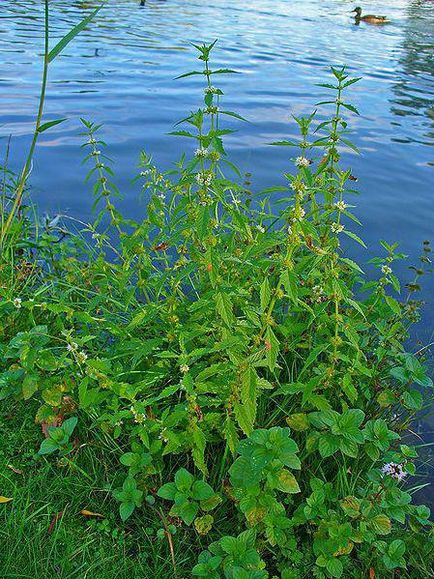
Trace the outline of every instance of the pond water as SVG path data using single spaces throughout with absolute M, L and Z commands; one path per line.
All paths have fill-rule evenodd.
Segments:
M 167 135 L 174 123 L 201 104 L 202 88 L 195 77 L 174 81 L 174 77 L 196 67 L 195 52 L 188 43 L 219 40 L 214 52 L 214 65 L 233 68 L 243 74 L 218 79 L 225 92 L 225 107 L 244 115 L 251 123 L 227 122 L 239 131 L 226 140 L 227 149 L 243 171 L 252 173 L 252 187 L 256 189 L 282 183 L 282 173 L 290 168 L 288 149 L 267 146 L 270 142 L 295 135 L 291 114 L 309 113 L 325 92 L 315 84 L 329 81 L 329 66 L 347 64 L 349 73 L 364 79 L 352 88 L 350 99 L 359 109 L 362 116 L 352 119 L 353 139 L 363 155 L 346 154 L 346 159 L 359 179 L 358 215 L 365 225 L 362 235 L 369 245 L 367 252 L 351 246 L 350 252 L 365 260 L 378 252 L 378 238 L 400 242 L 401 248 L 415 263 L 423 240 L 432 237 L 434 218 L 434 1 L 415 0 L 364 1 L 364 12 L 386 14 L 391 22 L 387 26 L 355 25 L 350 11 L 356 6 L 354 0 L 206 0 L 147 0 L 143 8 L 138 0 L 109 0 L 93 24 L 73 42 L 51 68 L 45 120 L 67 117 L 68 121 L 41 136 L 32 174 L 34 199 L 42 211 L 67 213 L 87 220 L 91 206 L 90 187 L 82 185 L 86 169 L 80 165 L 82 158 L 79 116 L 105 125 L 104 138 L 109 144 L 109 154 L 116 162 L 117 181 L 124 196 L 121 208 L 136 216 L 145 209 L 139 199 L 139 186 L 131 184 L 141 148 L 151 152 L 157 164 L 166 169 L 180 157 L 183 141 Z M 19 168 L 33 127 L 41 69 L 43 0 L 0 0 L 0 159 L 4 157 L 8 135 L 12 135 L 11 146 L 12 167 Z M 99 2 L 58 0 L 50 2 L 53 43 Z M 415 340 L 429 341 L 434 317 L 432 308 L 426 308 L 425 322 L 416 328 Z M 433 279 L 425 281 L 424 298 L 433 293 Z M 405 282 L 411 277 L 404 264 L 400 271 Z

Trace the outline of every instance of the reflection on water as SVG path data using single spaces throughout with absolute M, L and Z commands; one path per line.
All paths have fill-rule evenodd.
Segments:
M 402 72 L 393 87 L 394 97 L 391 111 L 398 116 L 418 115 L 424 117 L 419 134 L 407 135 L 407 140 L 420 140 L 425 144 L 430 145 L 434 144 L 434 7 L 434 2 L 415 0 L 408 4 L 406 9 L 407 21 L 404 28 L 404 36 L 402 44 L 403 53 L 399 60 L 399 64 Z M 434 164 L 434 157 L 431 163 Z
M 189 43 L 219 39 L 214 64 L 235 69 L 244 74 L 222 80 L 227 106 L 251 120 L 251 124 L 228 123 L 239 131 L 227 140 L 227 148 L 243 171 L 253 173 L 253 186 L 257 189 L 281 182 L 281 173 L 288 169 L 288 151 L 267 146 L 269 142 L 290 137 L 295 130 L 290 121 L 290 113 L 308 112 L 325 94 L 316 84 L 327 79 L 329 65 L 347 64 L 350 74 L 364 77 L 352 90 L 351 100 L 363 114 L 353 120 L 354 139 L 363 156 L 346 155 L 359 181 L 361 194 L 357 211 L 365 225 L 363 235 L 371 248 L 363 260 L 375 254 L 379 237 L 400 242 L 402 250 L 416 260 L 423 239 L 432 237 L 434 218 L 434 2 L 427 0 L 364 1 L 364 12 L 386 14 L 391 23 L 380 27 L 362 23 L 355 27 L 353 15 L 354 0 L 207 0 L 109 0 L 93 24 L 73 42 L 51 68 L 46 120 L 67 117 L 69 121 L 42 134 L 32 177 L 36 200 L 43 210 L 69 212 L 87 219 L 91 209 L 90 189 L 82 185 L 85 169 L 81 167 L 79 116 L 104 123 L 111 156 L 117 161 L 117 181 L 124 195 L 123 210 L 136 214 L 141 211 L 136 186 L 130 183 L 140 148 L 146 148 L 160 165 L 167 168 L 179 157 L 181 142 L 167 135 L 174 123 L 200 103 L 202 89 L 195 77 L 174 82 L 174 77 L 194 67 L 194 51 L 189 49 Z M 0 0 L 0 156 L 9 134 L 13 134 L 11 157 L 18 163 L 23 156 L 33 126 L 41 68 L 43 2 L 39 0 Z M 52 43 L 85 14 L 100 4 L 100 0 L 75 1 L 59 0 L 50 3 Z M 416 337 L 427 343 L 426 325 L 419 328 Z M 426 281 L 425 296 L 432 294 L 433 282 Z M 401 270 L 402 277 L 408 281 L 407 269 Z M 432 310 L 426 315 L 432 328 Z

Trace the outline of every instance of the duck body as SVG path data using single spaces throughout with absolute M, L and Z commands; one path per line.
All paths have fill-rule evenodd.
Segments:
M 389 22 L 386 16 L 380 16 L 368 14 L 369 15 L 362 15 L 362 9 L 359 7 L 357 7 L 351 12 L 355 12 L 355 20 L 357 25 L 361 22 L 364 22 L 372 24 L 384 24 Z

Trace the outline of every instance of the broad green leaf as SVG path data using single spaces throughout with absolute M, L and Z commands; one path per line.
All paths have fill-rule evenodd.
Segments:
M 198 480 L 194 482 L 191 490 L 193 499 L 200 501 L 209 499 L 215 494 L 214 491 L 210 485 L 204 481 Z
M 229 296 L 224 293 L 220 292 L 215 295 L 216 307 L 217 312 L 223 320 L 228 326 L 231 326 L 234 320 L 232 308 L 232 303 Z
M 286 422 L 290 428 L 296 431 L 306 431 L 309 427 L 309 421 L 306 413 L 297 413 L 291 415 L 286 418 Z
M 175 475 L 175 483 L 178 490 L 184 492 L 190 490 L 193 484 L 194 480 L 194 476 L 184 468 L 180 468 Z
M 162 498 L 170 500 L 174 500 L 175 496 L 177 492 L 177 488 L 175 483 L 166 483 L 158 490 L 157 495 Z
M 199 510 L 199 505 L 195 502 L 188 502 L 179 507 L 177 507 L 176 511 L 183 521 L 189 526 L 191 525 L 195 518 Z
M 330 558 L 332 559 L 328 559 L 326 564 L 326 568 L 331 577 L 339 578 L 342 576 L 343 570 L 343 566 L 341 561 L 337 558 Z
M 136 506 L 134 502 L 124 502 L 120 504 L 119 510 L 122 521 L 126 521 L 131 515 L 135 509 L 135 505 Z
M 62 425 L 62 429 L 68 437 L 71 436 L 72 433 L 77 425 L 78 419 L 77 417 L 72 417 L 64 421 Z

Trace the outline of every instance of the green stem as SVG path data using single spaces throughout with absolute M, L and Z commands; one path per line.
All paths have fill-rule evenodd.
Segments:
M 22 201 L 24 191 L 28 178 L 39 134 L 39 130 L 41 125 L 45 100 L 48 73 L 49 35 L 49 13 L 48 0 L 45 0 L 44 35 L 44 50 L 43 71 L 38 111 L 36 121 L 33 137 L 24 167 L 20 176 L 16 190 L 14 202 L 5 224 L 0 235 L 0 248 L 3 249 L 3 244 L 15 216 L 19 211 Z

